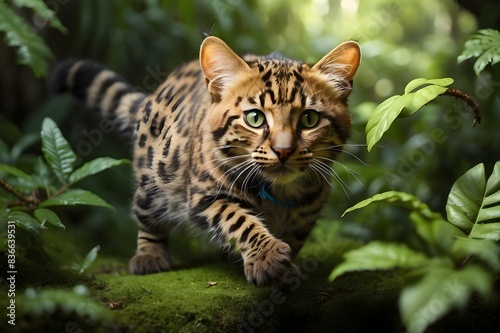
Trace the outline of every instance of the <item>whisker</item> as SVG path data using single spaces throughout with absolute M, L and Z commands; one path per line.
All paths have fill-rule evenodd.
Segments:
M 324 171 L 313 163 L 312 163 L 307 167 L 310 168 L 313 172 L 318 178 L 320 180 L 319 176 L 320 176 L 331 186 L 329 187 L 333 187 L 333 186 L 330 182 L 328 177 L 324 174 Z
M 360 158 L 353 153 L 346 150 L 342 149 L 345 145 L 357 146 L 367 146 L 364 144 L 346 144 L 344 145 L 335 145 L 331 146 L 318 148 L 314 150 L 311 151 L 314 152 L 321 151 L 323 150 L 336 151 L 350 156 L 356 159 L 357 161 L 365 166 L 370 166 Z
M 222 191 L 224 184 L 225 183 L 220 180 L 223 178 L 229 173 L 234 172 L 236 172 L 242 168 L 245 168 L 253 163 L 255 163 L 251 160 L 247 160 L 243 162 L 238 164 L 234 166 L 225 171 L 216 181 L 219 185 L 218 191 L 216 197 L 218 197 Z M 229 191 L 228 195 L 230 193 L 230 189 Z
M 347 197 L 350 199 L 348 192 L 352 192 L 350 188 L 341 178 L 337 173 L 331 166 L 326 163 L 316 159 L 315 158 L 311 164 L 312 165 L 313 165 L 324 172 L 328 175 L 330 175 L 334 177 L 342 188 Z
M 230 196 L 238 179 L 249 169 L 253 168 L 255 166 L 255 162 L 251 160 L 247 160 L 249 161 L 245 161 L 240 168 L 244 168 L 240 171 L 238 168 L 238 175 L 231 183 L 229 187 L 228 194 L 228 196 Z M 248 162 L 250 163 L 245 163 Z

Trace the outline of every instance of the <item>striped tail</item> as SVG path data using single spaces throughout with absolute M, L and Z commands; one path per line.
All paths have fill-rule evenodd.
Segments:
M 84 102 L 88 108 L 95 109 L 99 109 L 103 117 L 114 122 L 117 129 L 124 130 L 132 129 L 135 125 L 136 121 L 135 116 L 146 95 L 137 91 L 123 78 L 97 62 L 85 60 L 78 61 L 70 60 L 60 63 L 53 69 L 49 82 L 51 90 L 56 93 L 60 93 L 68 91 L 73 93 L 73 95 Z

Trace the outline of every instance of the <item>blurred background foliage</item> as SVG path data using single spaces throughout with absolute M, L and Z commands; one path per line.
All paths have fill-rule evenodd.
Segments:
M 345 186 L 337 183 L 319 230 L 365 241 L 376 239 L 416 242 L 406 216 L 395 210 L 365 211 L 340 219 L 340 215 L 348 207 L 379 192 L 391 190 L 411 192 L 436 210 L 444 209 L 447 195 L 454 181 L 469 168 L 483 161 L 489 174 L 494 163 L 500 156 L 500 133 L 497 129 L 500 117 L 499 66 L 489 67 L 477 78 L 472 70 L 472 60 L 460 64 L 456 61 L 466 39 L 479 28 L 500 28 L 499 7 L 494 0 L 407 0 L 403 1 L 381 0 L 308 0 L 291 2 L 283 0 L 189 0 L 183 1 L 139 0 L 49 0 L 45 1 L 67 29 L 67 34 L 50 27 L 27 10 L 18 10 L 36 34 L 42 36 L 54 55 L 54 61 L 70 58 L 91 58 L 99 60 L 125 77 L 140 90 L 153 91 L 171 70 L 183 62 L 196 58 L 204 32 L 223 38 L 238 54 L 252 53 L 263 54 L 278 51 L 289 57 L 314 62 L 343 40 L 356 39 L 361 43 L 363 57 L 350 100 L 353 122 L 352 136 L 336 169 Z M 98 117 L 90 117 L 81 104 L 66 96 L 49 96 L 45 78 L 36 78 L 31 68 L 16 64 L 15 51 L 0 42 L 0 139 L 8 148 L 30 133 L 39 131 L 42 119 L 48 115 L 55 120 L 81 159 L 85 161 L 101 156 L 130 157 L 130 140 L 115 133 L 103 133 Z M 102 251 L 127 256 L 134 250 L 135 226 L 127 212 L 131 193 L 131 169 L 121 168 L 94 177 L 83 185 L 117 207 L 118 214 L 88 207 L 64 211 L 66 224 L 82 243 L 101 244 Z M 368 155 L 364 134 L 367 118 L 376 105 L 391 95 L 401 94 L 408 81 L 420 77 L 429 78 L 451 77 L 456 81 L 452 86 L 467 93 L 479 102 L 484 124 L 472 129 L 472 112 L 460 101 L 442 96 L 416 115 L 396 122 L 378 145 Z M 38 143 L 27 152 L 37 156 Z M 6 162 L 20 164 L 24 161 L 15 160 Z

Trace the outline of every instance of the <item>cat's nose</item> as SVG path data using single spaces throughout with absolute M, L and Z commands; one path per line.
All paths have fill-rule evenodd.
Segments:
M 292 147 L 272 147 L 272 149 L 274 152 L 278 157 L 280 161 L 280 162 L 284 163 L 288 158 L 293 149 Z

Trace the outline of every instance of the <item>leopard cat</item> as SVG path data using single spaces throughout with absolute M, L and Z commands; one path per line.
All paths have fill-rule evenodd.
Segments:
M 51 85 L 56 92 L 70 91 L 90 108 L 96 108 L 116 126 L 134 133 L 133 164 L 135 179 L 132 211 L 138 223 L 137 250 L 128 267 L 133 274 L 146 274 L 168 271 L 171 267 L 167 245 L 169 231 L 180 224 L 193 223 L 210 232 L 225 245 L 241 253 L 246 279 L 258 286 L 279 286 L 287 275 L 298 271 L 291 259 L 302 247 L 329 196 L 331 185 L 328 175 L 333 174 L 332 166 L 350 133 L 350 116 L 347 106 L 347 99 L 351 92 L 353 79 L 360 63 L 360 46 L 354 40 L 342 43 L 313 65 L 289 59 L 276 52 L 266 56 L 248 55 L 240 58 L 222 39 L 209 35 L 201 44 L 199 58 L 174 70 L 153 94 L 147 95 L 137 91 L 119 75 L 94 62 L 85 60 L 61 62 L 53 72 Z

